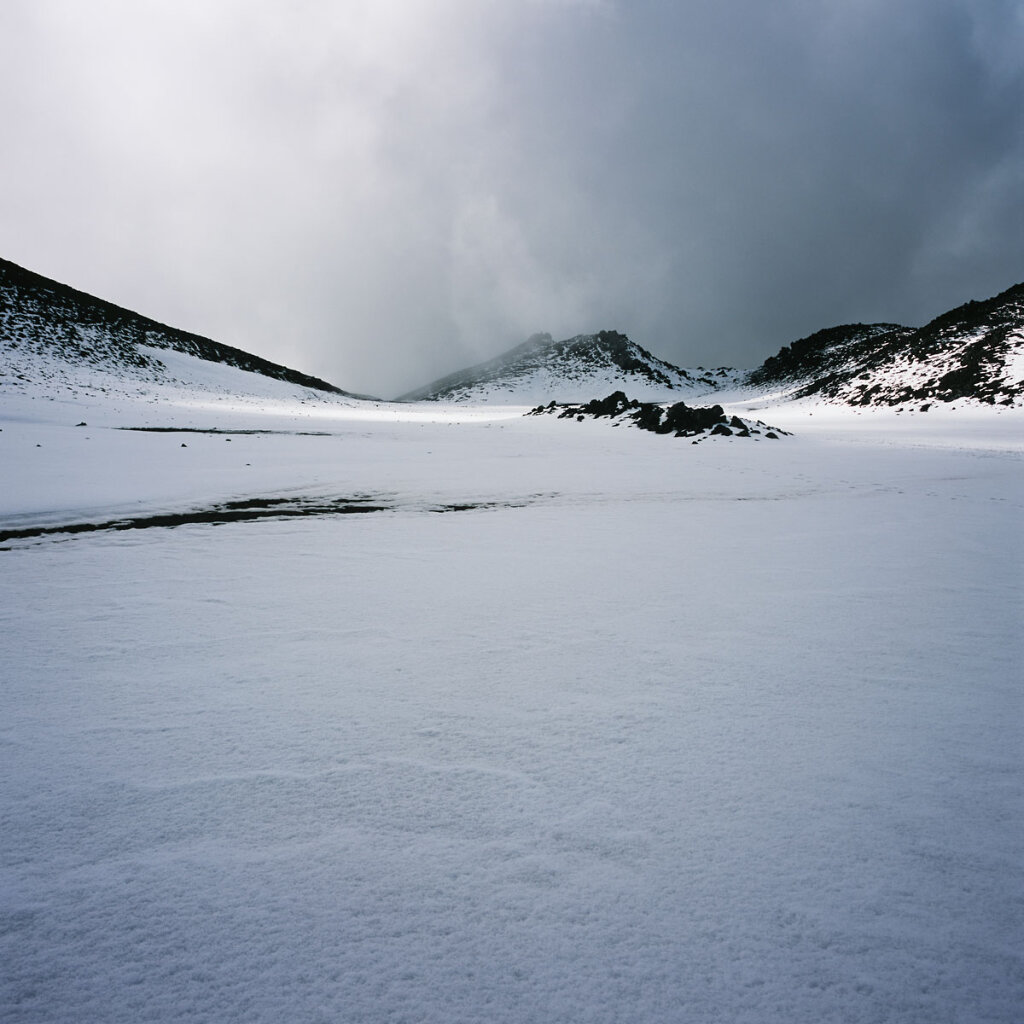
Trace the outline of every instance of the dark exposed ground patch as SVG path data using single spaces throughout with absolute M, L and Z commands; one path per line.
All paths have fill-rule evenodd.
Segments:
M 523 501 L 518 502 L 489 502 L 459 503 L 432 505 L 427 508 L 428 512 L 439 513 L 457 512 L 500 508 L 523 508 L 527 503 Z
M 277 520 L 318 516 L 334 516 L 392 511 L 400 507 L 394 502 L 385 502 L 369 495 L 343 498 L 259 497 L 234 500 L 199 509 L 120 518 L 91 522 L 78 522 L 0 530 L 0 545 L 11 541 L 36 540 L 52 536 L 175 527 L 187 525 L 219 525 L 268 519 Z M 526 502 L 468 502 L 426 505 L 422 510 L 437 513 L 459 512 L 502 507 L 522 507 Z M 0 550 L 12 550 L 3 546 Z
M 235 429 L 215 428 L 134 426 L 132 427 L 119 427 L 114 429 L 138 432 L 203 434 L 218 435 L 278 435 L 301 436 L 334 436 L 328 431 L 303 431 L 260 429 Z

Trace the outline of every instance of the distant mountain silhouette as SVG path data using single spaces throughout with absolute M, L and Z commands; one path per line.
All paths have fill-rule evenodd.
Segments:
M 738 372 L 728 368 L 685 370 L 663 361 L 618 331 L 603 331 L 555 342 L 549 334 L 538 334 L 498 357 L 457 372 L 400 396 L 398 401 L 500 402 L 527 405 L 543 400 L 578 401 L 621 389 L 633 396 L 671 399 L 676 393 L 705 394 L 736 383 Z
M 841 404 L 890 406 L 963 400 L 1010 406 L 1024 400 L 1024 284 L 1017 284 L 989 300 L 967 302 L 918 329 L 891 323 L 851 324 L 827 328 L 785 346 L 748 373 L 727 368 L 686 370 L 664 362 L 619 332 L 607 331 L 554 342 L 550 335 L 537 335 L 498 357 L 457 372 L 399 397 L 399 401 L 434 400 L 438 401 L 526 403 L 581 402 L 617 390 L 641 400 L 673 401 L 729 391 L 732 398 L 758 393 L 781 400 L 812 397 Z

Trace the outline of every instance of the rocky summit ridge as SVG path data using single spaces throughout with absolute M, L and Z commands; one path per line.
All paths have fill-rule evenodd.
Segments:
M 525 404 L 542 401 L 581 401 L 617 388 L 642 397 L 671 397 L 673 393 L 704 394 L 737 383 L 739 372 L 728 368 L 685 370 L 660 359 L 619 331 L 606 330 L 593 334 L 583 334 L 556 342 L 549 334 L 537 334 L 516 347 L 492 359 L 459 371 L 399 397 L 397 401 L 436 401 Z
M 782 401 L 805 399 L 857 406 L 925 405 L 958 402 L 1011 406 L 1024 403 L 1024 284 L 1018 284 L 987 300 L 966 302 L 918 328 L 892 323 L 846 324 L 824 329 L 786 345 L 754 370 L 744 372 L 728 368 L 684 370 L 656 357 L 623 334 L 608 330 L 558 341 L 543 333 L 495 358 L 457 372 L 400 397 L 398 401 L 435 401 L 518 404 L 574 403 L 619 390 L 641 400 L 671 402 L 729 394 L 729 400 L 760 399 Z
M 746 376 L 746 384 L 788 398 L 813 398 L 857 406 L 896 406 L 921 403 L 968 401 L 992 405 L 1015 405 L 1024 401 L 1024 282 L 984 301 L 970 301 L 941 315 L 919 329 L 892 324 L 852 324 L 825 329 L 789 344 Z

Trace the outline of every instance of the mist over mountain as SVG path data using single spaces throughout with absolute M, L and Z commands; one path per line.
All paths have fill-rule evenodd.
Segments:
M 500 356 L 452 374 L 399 397 L 399 401 L 429 400 L 483 403 L 511 402 L 515 404 L 544 400 L 579 401 L 621 389 L 638 398 L 679 397 L 677 393 L 704 394 L 737 382 L 740 374 L 730 368 L 684 370 L 658 358 L 625 335 L 612 330 L 554 341 L 550 334 L 538 334 Z

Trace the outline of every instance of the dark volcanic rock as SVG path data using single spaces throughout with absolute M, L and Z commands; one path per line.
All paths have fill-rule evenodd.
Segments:
M 690 407 L 681 402 L 670 406 L 666 413 L 665 420 L 663 425 L 665 432 L 673 431 L 679 436 L 688 433 L 704 431 L 724 422 L 726 418 L 722 407 L 718 405 L 710 407 Z
M 663 408 L 655 403 L 642 403 L 633 417 L 634 422 L 640 429 L 659 433 L 663 432 L 662 427 Z
M 617 391 L 603 399 L 597 399 L 581 404 L 557 404 L 539 405 L 525 415 L 542 415 L 555 413 L 560 418 L 574 418 L 581 423 L 587 418 L 610 418 L 633 423 L 638 429 L 663 435 L 672 434 L 677 437 L 692 437 L 704 434 L 745 437 L 760 436 L 761 431 L 753 429 L 738 416 L 727 417 L 720 404 L 709 407 L 691 407 L 682 402 L 671 404 L 667 409 L 658 403 L 642 403 L 629 399 L 624 392 Z M 777 434 L 769 432 L 766 436 L 777 438 Z M 757 422 L 758 426 L 765 427 L 764 423 Z
M 586 414 L 596 417 L 614 417 L 630 408 L 635 407 L 638 403 L 630 401 L 622 391 L 616 391 L 604 399 L 595 399 L 585 404 L 582 409 Z

